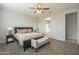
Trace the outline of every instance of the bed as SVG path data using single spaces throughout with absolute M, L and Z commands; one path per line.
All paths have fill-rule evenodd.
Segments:
M 31 47 L 31 39 L 41 37 L 43 37 L 43 33 L 41 33 L 33 32 L 33 27 L 15 27 L 15 39 L 19 42 L 20 46 L 22 46 L 24 49 L 25 52 L 25 49 Z M 28 30 L 28 31 L 27 32 L 27 30 Z

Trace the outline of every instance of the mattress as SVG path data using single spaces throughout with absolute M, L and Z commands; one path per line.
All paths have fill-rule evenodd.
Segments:
M 20 45 L 23 46 L 23 42 L 26 40 L 28 40 L 34 38 L 40 37 L 43 36 L 43 33 L 40 33 L 32 32 L 30 33 L 17 33 L 15 34 L 15 38 L 18 40 Z

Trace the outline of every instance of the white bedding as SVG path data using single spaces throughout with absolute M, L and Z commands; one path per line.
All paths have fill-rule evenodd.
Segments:
M 40 33 L 32 32 L 30 33 L 16 33 L 15 36 L 17 40 L 18 40 L 20 45 L 23 46 L 23 41 L 26 40 L 34 38 L 43 36 L 43 33 Z

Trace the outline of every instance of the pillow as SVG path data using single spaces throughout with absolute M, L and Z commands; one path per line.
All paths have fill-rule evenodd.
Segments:
M 31 33 L 33 31 L 31 29 L 27 29 L 28 33 Z
M 17 33 L 26 33 L 26 30 L 24 29 L 17 29 Z
M 17 29 L 17 33 L 20 33 L 22 31 L 19 29 Z
M 26 29 L 23 30 L 25 31 L 23 32 L 28 33 L 28 30 Z
M 30 29 L 17 29 L 17 33 L 31 33 L 33 31 Z
M 21 31 L 22 33 L 26 33 L 26 29 L 22 29 Z

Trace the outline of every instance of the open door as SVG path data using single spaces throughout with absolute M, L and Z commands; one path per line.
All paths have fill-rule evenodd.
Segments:
M 66 42 L 77 43 L 77 37 L 78 29 L 77 31 L 78 27 L 77 25 L 78 25 L 77 12 L 73 12 L 71 13 L 65 14 L 65 25 L 66 29 L 65 34 L 66 32 L 65 36 L 66 34 L 65 38 L 66 36 L 65 40 L 66 38 Z

